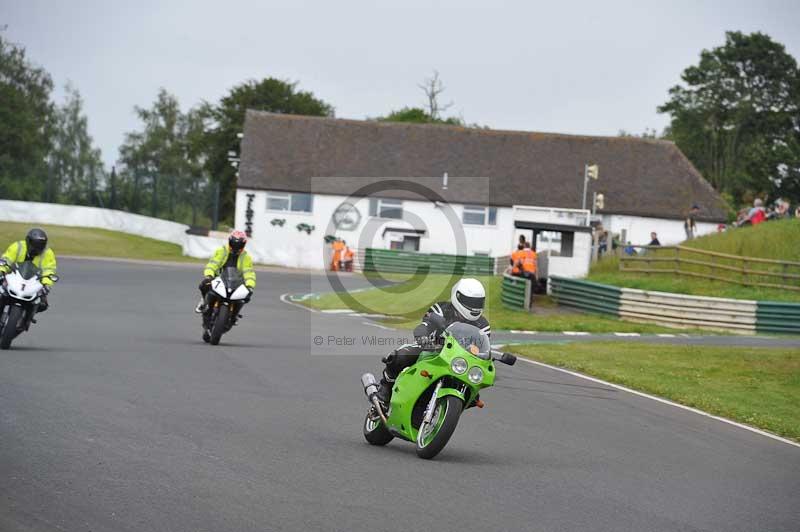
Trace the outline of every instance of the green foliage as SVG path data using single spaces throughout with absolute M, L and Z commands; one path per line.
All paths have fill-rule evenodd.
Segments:
M 668 101 L 657 110 L 671 116 L 671 123 L 666 132 L 667 138 L 673 140 L 717 190 L 732 195 L 738 203 L 756 196 L 781 195 L 800 201 L 800 72 L 796 61 L 782 46 L 763 33 L 744 34 L 740 32 L 727 32 L 724 46 L 702 51 L 699 63 L 686 69 L 681 76 L 685 84 L 672 87 Z
M 0 197 L 10 199 L 41 200 L 43 195 L 47 166 L 45 161 L 50 149 L 54 116 L 54 107 L 50 100 L 53 84 L 50 75 L 43 69 L 30 63 L 23 48 L 7 41 L 0 35 Z
M 334 110 L 332 106 L 314 96 L 311 92 L 298 90 L 297 83 L 271 78 L 266 78 L 259 81 L 251 80 L 236 86 L 215 105 L 205 103 L 202 107 L 202 111 L 209 119 L 210 127 L 196 145 L 207 157 L 204 166 L 206 172 L 221 184 L 221 193 L 220 210 L 222 218 L 232 219 L 235 209 L 236 171 L 228 160 L 228 151 L 239 152 L 239 139 L 237 135 L 243 132 L 245 113 L 248 109 L 288 114 L 315 116 L 334 116 Z
M 405 107 L 397 111 L 393 111 L 384 117 L 375 118 L 379 121 L 390 122 L 423 123 L 424 124 L 440 124 L 461 126 L 465 125 L 462 119 L 456 117 L 438 118 L 432 116 L 422 108 L 410 107 Z
M 506 349 L 546 363 L 575 370 L 615 383 L 670 399 L 679 403 L 765 429 L 800 441 L 800 378 L 800 350 L 792 348 L 724 347 L 685 345 L 655 345 L 646 343 L 590 342 L 591 343 L 540 344 L 508 346 Z
M 102 200 L 98 201 L 97 188 L 104 176 L 100 150 L 93 146 L 93 141 L 88 132 L 88 122 L 83 110 L 83 101 L 77 89 L 67 83 L 66 90 L 66 99 L 63 105 L 55 108 L 53 130 L 52 145 L 48 161 L 49 168 L 45 193 L 45 200 L 49 202 L 62 201 L 70 204 L 87 205 L 95 205 L 102 204 Z
M 197 224 L 200 209 L 205 210 L 209 202 L 208 181 L 202 169 L 207 158 L 204 151 L 205 121 L 207 114 L 204 109 L 192 109 L 185 113 L 181 111 L 177 98 L 162 88 L 150 108 L 135 107 L 135 111 L 142 123 L 140 130 L 128 132 L 120 149 L 120 161 L 123 165 L 119 176 L 121 191 L 120 197 L 121 207 L 134 212 L 145 212 L 153 216 L 158 216 Z

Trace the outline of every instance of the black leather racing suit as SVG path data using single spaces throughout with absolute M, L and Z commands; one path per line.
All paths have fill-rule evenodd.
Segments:
M 455 322 L 463 322 L 477 327 L 483 332 L 490 336 L 490 328 L 488 320 L 483 316 L 473 321 L 468 320 L 461 315 L 450 302 L 440 302 L 432 305 L 423 318 L 421 323 L 414 330 L 414 336 L 418 343 L 405 345 L 391 352 L 382 360 L 386 364 L 381 381 L 382 387 L 387 386 L 391 390 L 391 385 L 402 370 L 416 362 L 422 352 L 431 342 L 435 335 L 442 331 L 427 322 L 432 313 L 444 318 L 445 328 Z

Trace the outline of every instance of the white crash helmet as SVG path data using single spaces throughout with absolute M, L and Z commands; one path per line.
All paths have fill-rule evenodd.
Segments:
M 481 317 L 485 304 L 486 293 L 482 283 L 476 279 L 472 278 L 466 278 L 459 281 L 453 285 L 451 293 L 451 303 L 462 317 L 468 320 L 473 321 Z

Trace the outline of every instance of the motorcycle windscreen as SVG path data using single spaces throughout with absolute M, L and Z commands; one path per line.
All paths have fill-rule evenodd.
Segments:
M 27 280 L 36 279 L 42 272 L 34 265 L 32 261 L 25 261 L 17 266 L 16 271 L 23 279 Z
M 235 267 L 226 267 L 222 272 L 220 277 L 221 277 L 229 293 L 235 292 L 238 288 L 244 284 L 243 274 Z
M 459 345 L 468 352 L 482 359 L 487 360 L 491 359 L 491 347 L 488 335 L 473 325 L 461 322 L 455 322 L 445 329 L 455 338 Z

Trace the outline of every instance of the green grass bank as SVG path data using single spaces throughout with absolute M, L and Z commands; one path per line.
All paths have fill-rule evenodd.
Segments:
M 538 361 L 569 369 L 664 398 L 769 431 L 800 442 L 800 348 L 739 348 L 681 345 L 654 345 L 639 343 L 592 342 L 583 343 L 511 345 L 505 349 Z

